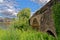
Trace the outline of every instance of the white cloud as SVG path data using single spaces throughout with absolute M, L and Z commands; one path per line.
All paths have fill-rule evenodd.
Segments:
M 41 4 L 45 4 L 51 0 L 31 0 L 31 1 Z
M 0 5 L 0 14 L 2 14 L 6 16 L 16 16 L 17 12 L 20 8 L 15 8 L 16 4 L 18 6 L 16 1 L 14 0 L 2 0 L 4 1 L 1 0 L 2 3 Z
M 0 3 L 4 2 L 2 1 L 4 0 L 0 0 Z
M 49 0 L 40 0 L 42 3 L 51 1 Z
M 12 9 L 8 9 L 9 12 L 13 14 L 11 15 L 15 15 L 16 17 L 17 13 L 18 12 L 16 12 Z

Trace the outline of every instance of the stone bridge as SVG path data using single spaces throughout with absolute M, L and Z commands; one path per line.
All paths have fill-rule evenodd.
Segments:
M 36 12 L 34 14 L 30 19 L 30 21 L 29 19 L 30 24 L 33 28 L 34 29 L 44 32 L 45 32 L 55 37 L 57 37 L 56 32 L 56 30 L 54 26 L 54 22 L 52 14 L 52 6 L 58 1 L 60 1 L 60 0 L 54 1 L 55 0 L 50 0 L 49 2 Z

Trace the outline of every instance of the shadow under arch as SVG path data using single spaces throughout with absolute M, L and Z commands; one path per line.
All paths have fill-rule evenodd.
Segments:
M 53 36 L 54 37 L 55 37 L 54 33 L 52 31 L 48 30 L 47 31 L 48 34 Z
M 33 24 L 37 24 L 38 23 L 37 18 L 34 18 L 33 20 Z

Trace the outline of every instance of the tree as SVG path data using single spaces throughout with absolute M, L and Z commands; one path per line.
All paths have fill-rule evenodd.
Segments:
M 19 21 L 22 17 L 25 18 L 29 19 L 30 15 L 30 9 L 28 8 L 26 8 L 24 9 L 19 12 L 18 12 L 17 16 L 19 19 Z
M 15 28 L 21 29 L 24 28 L 22 29 L 27 29 L 29 26 L 29 20 L 28 22 L 30 15 L 30 9 L 28 8 L 26 8 L 24 9 L 19 12 L 18 11 L 17 18 L 19 20 L 15 20 L 14 25 Z

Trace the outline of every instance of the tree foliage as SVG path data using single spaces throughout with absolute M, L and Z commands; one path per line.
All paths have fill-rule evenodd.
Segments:
M 30 15 L 30 9 L 28 8 L 26 8 L 24 9 L 19 12 L 18 12 L 17 16 L 19 19 L 19 21 L 22 17 L 22 19 L 26 18 L 29 19 Z
M 30 9 L 28 8 L 26 8 L 24 9 L 19 12 L 18 11 L 17 18 L 14 22 L 14 27 L 19 29 L 24 28 L 22 29 L 27 29 L 29 26 L 29 20 L 28 22 L 30 15 Z
M 56 30 L 58 36 L 58 40 L 60 40 L 60 3 L 57 3 L 52 7 L 54 20 L 55 24 Z

